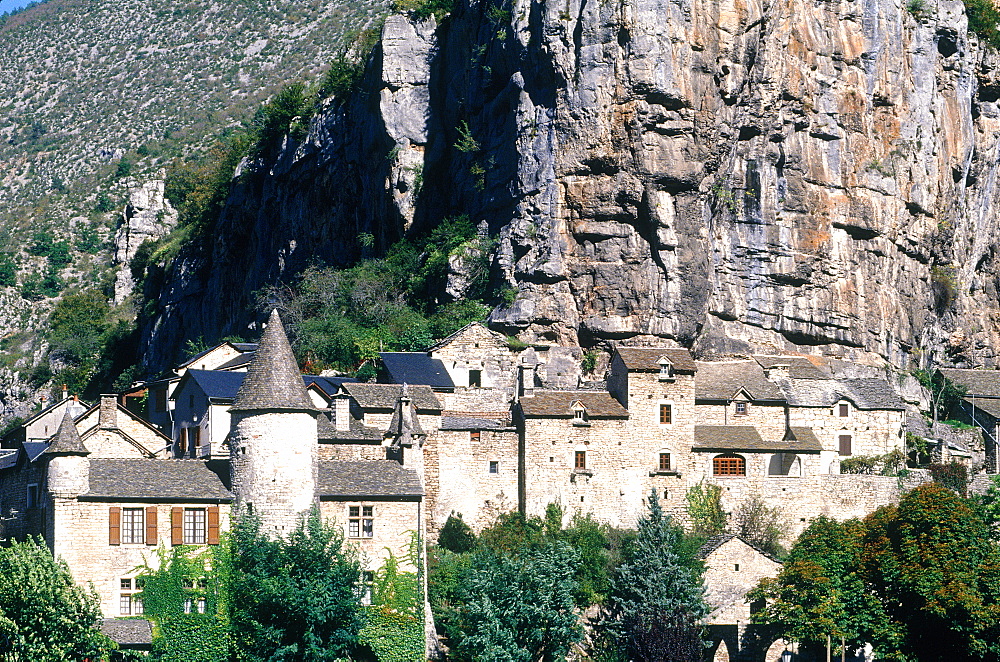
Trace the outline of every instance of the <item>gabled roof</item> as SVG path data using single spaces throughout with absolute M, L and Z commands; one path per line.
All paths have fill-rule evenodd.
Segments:
M 777 386 L 766 378 L 762 367 L 756 361 L 745 360 L 733 362 L 698 362 L 696 377 L 696 400 L 728 401 L 743 389 L 756 401 L 784 401 L 785 397 Z
M 246 373 L 215 370 L 190 369 L 185 374 L 170 398 L 176 401 L 188 382 L 194 382 L 209 399 L 231 400 L 235 398 L 241 385 L 246 377 Z
M 24 442 L 22 445 L 26 456 L 29 462 L 33 462 L 48 448 L 48 443 L 44 441 L 38 441 L 36 442 Z
M 843 395 L 850 400 L 860 409 L 873 410 L 877 409 L 904 410 L 905 404 L 888 382 L 880 378 L 856 378 L 839 380 L 843 388 Z
M 767 356 L 760 355 L 752 357 L 766 370 L 776 366 L 788 366 L 791 379 L 828 379 L 832 376 L 827 370 L 819 366 L 819 357 L 815 357 L 816 363 L 808 357 L 802 356 Z
M 408 497 L 416 499 L 424 494 L 418 475 L 414 470 L 403 467 L 399 463 L 388 460 L 344 461 L 320 460 L 318 464 L 318 476 L 317 493 L 321 498 Z
M 99 459 L 90 459 L 90 490 L 81 498 L 146 501 L 165 503 L 183 501 L 230 501 L 232 497 L 229 487 L 229 463 L 224 460 L 203 461 L 188 459 Z
M 699 550 L 697 554 L 698 558 L 704 560 L 723 545 L 728 542 L 734 539 L 738 540 L 763 556 L 777 563 L 782 563 L 778 558 L 754 545 L 735 533 L 725 533 L 709 537 L 705 544 Z
M 225 341 L 196 354 L 178 366 L 178 368 L 184 368 L 194 363 L 205 356 L 218 349 L 227 345 L 238 352 L 243 353 L 255 351 L 257 348 L 257 343 L 236 343 Z
M 245 352 L 231 359 L 215 367 L 215 370 L 231 370 L 248 366 L 255 354 L 255 352 Z
M 362 409 L 371 410 L 391 410 L 395 408 L 403 385 L 357 382 L 355 383 L 344 383 L 343 388 L 357 403 Z M 440 411 L 443 407 L 429 386 L 421 385 L 412 385 L 409 390 L 414 405 L 418 411 Z
M 528 418 L 569 418 L 573 416 L 573 404 L 578 401 L 584 406 L 588 417 L 593 419 L 606 418 L 628 418 L 628 411 L 616 400 L 605 391 L 563 391 L 535 389 L 531 397 L 522 397 L 519 402 L 524 416 Z
M 664 357 L 672 364 L 674 372 L 682 374 L 694 374 L 696 369 L 696 363 L 688 350 L 681 348 L 641 347 L 616 347 L 615 351 L 620 357 L 629 372 L 659 372 L 660 368 L 659 360 Z
M 380 355 L 387 377 L 391 383 L 402 384 L 426 385 L 435 388 L 445 388 L 452 389 L 456 386 L 441 360 L 430 356 L 425 353 L 411 352 L 385 352 Z
M 984 370 L 943 368 L 939 371 L 947 378 L 955 383 L 966 387 L 968 396 L 1000 398 L 1000 370 Z
M 303 383 L 307 388 L 313 384 L 328 396 L 334 396 L 339 390 L 341 385 L 345 383 L 357 383 L 357 378 L 342 376 L 334 377 L 330 377 L 310 375 L 302 375 Z
M 276 308 L 271 314 L 253 360 L 250 364 L 233 403 L 232 411 L 271 410 L 300 411 L 315 411 L 304 386 L 299 370 Z
M 410 394 L 410 385 L 403 383 L 401 390 L 401 395 L 395 406 L 392 418 L 384 436 L 394 438 L 396 443 L 407 445 L 412 443 L 414 437 L 427 437 L 420 424 Z
M 694 438 L 693 451 L 723 451 L 727 450 L 755 452 L 796 452 L 809 453 L 820 452 L 822 446 L 809 428 L 792 428 L 793 434 L 780 441 L 764 441 L 754 426 L 695 425 L 694 430 Z
M 383 431 L 373 427 L 366 426 L 359 420 L 353 417 L 349 418 L 349 429 L 337 431 L 334 419 L 326 412 L 321 412 L 317 417 L 318 438 L 320 442 L 340 441 L 351 442 L 364 442 L 381 444 L 383 437 Z
M 428 353 L 448 345 L 456 339 L 474 330 L 480 331 L 481 334 L 491 338 L 499 345 L 506 345 L 506 338 L 502 335 L 490 329 L 482 322 L 474 321 L 460 328 L 431 346 L 428 350 Z
M 0 449 L 0 470 L 8 469 L 16 465 L 19 450 L 15 449 Z
M 88 455 L 89 453 L 82 441 L 69 410 L 67 410 L 59 426 L 48 447 L 44 452 L 49 455 Z

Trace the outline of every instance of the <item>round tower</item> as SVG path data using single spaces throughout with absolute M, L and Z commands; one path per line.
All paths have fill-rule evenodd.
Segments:
M 315 503 L 317 476 L 317 412 L 311 403 L 276 309 L 271 316 L 230 411 L 231 421 L 230 444 L 232 485 L 237 513 L 251 511 L 259 517 L 262 531 L 277 536 L 284 536 L 293 531 L 301 515 Z
M 69 411 L 67 410 L 50 445 L 42 454 L 48 459 L 47 476 L 47 489 L 52 496 L 58 498 L 72 498 L 89 492 L 89 453 L 83 444 Z

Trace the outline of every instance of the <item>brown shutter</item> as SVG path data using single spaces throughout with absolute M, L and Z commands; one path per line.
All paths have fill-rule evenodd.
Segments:
M 839 454 L 842 456 L 850 456 L 852 453 L 851 444 L 852 440 L 851 435 L 839 435 Z
M 209 545 L 215 545 L 219 544 L 219 506 L 209 507 L 207 515 L 208 519 L 207 541 Z
M 109 545 L 120 545 L 120 531 L 121 511 L 121 507 L 109 507 Z
M 145 518 L 145 527 L 146 525 L 145 541 L 146 545 L 156 546 L 158 534 L 157 509 L 155 506 L 146 507 Z
M 171 544 L 175 546 L 183 544 L 183 508 L 177 507 L 171 508 Z

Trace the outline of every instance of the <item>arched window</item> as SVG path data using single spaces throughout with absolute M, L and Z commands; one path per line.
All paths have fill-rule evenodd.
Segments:
M 713 459 L 713 475 L 718 476 L 746 476 L 746 460 L 741 456 L 733 454 L 719 455 Z
M 800 477 L 802 472 L 800 458 L 796 455 L 792 453 L 776 453 L 770 458 L 768 469 L 768 475 L 789 476 Z

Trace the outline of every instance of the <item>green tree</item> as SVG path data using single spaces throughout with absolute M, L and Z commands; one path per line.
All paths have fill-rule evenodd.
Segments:
M 101 346 L 102 338 L 108 327 L 108 318 L 110 307 L 102 294 L 95 289 L 65 296 L 57 303 L 49 317 L 49 332 L 48 336 L 52 353 L 69 362 L 80 363 L 92 361 L 96 356 Z
M 485 549 L 474 554 L 468 569 L 464 574 L 462 592 L 463 604 L 459 610 L 457 628 L 451 632 L 452 656 L 457 661 L 497 662 L 551 662 L 564 659 L 571 646 L 582 638 L 583 632 L 574 608 L 575 575 L 579 561 L 578 555 L 567 543 L 555 542 L 535 549 L 530 549 L 516 556 Z
M 99 659 L 115 646 L 112 642 L 98 631 L 97 625 L 101 616 L 97 596 L 76 585 L 64 561 L 55 559 L 41 540 L 31 539 L 25 542 L 14 542 L 8 547 L 0 548 L 0 645 L 7 641 L 9 650 L 1 658 L 13 662 L 63 662 L 67 660 Z
M 653 662 L 688 661 L 701 660 L 704 648 L 698 622 L 707 612 L 700 569 L 680 527 L 664 516 L 655 491 L 650 494 L 649 513 L 639 521 L 637 536 L 624 561 L 612 578 L 610 599 L 603 616 L 601 628 L 603 648 L 613 657 Z
M 11 253 L 0 253 L 0 286 L 17 286 L 17 275 L 18 269 L 16 261 Z
M 957 407 L 968 391 L 964 385 L 956 384 L 949 379 L 939 370 L 917 370 L 913 374 L 919 383 L 931 393 L 931 415 L 935 423 L 939 420 L 946 420 Z
M 884 642 L 875 635 L 871 641 L 889 656 L 926 660 L 993 659 L 1000 657 L 1000 551 L 991 539 L 989 529 L 967 501 L 941 485 L 924 484 L 905 495 L 897 506 L 882 507 L 865 519 L 865 533 L 861 561 L 866 587 L 877 596 L 890 624 L 889 631 L 903 634 L 897 641 Z
M 987 526 L 993 539 L 1000 542 L 1000 475 L 995 475 L 991 477 L 991 483 L 985 494 L 978 498 L 973 502 L 978 514 Z
M 379 662 L 422 662 L 426 659 L 425 652 L 423 609 L 423 597 L 418 573 L 401 571 L 399 559 L 390 553 L 389 558 L 374 576 L 371 605 L 364 610 L 364 624 L 359 633 L 359 643 L 372 651 Z M 415 535 L 408 560 L 413 565 L 419 568 L 420 558 Z
M 827 634 L 838 640 L 844 636 L 849 647 L 856 649 L 877 637 L 882 641 L 898 642 L 898 633 L 891 629 L 880 603 L 866 588 L 860 565 L 864 528 L 858 520 L 839 522 L 822 516 L 812 521 L 795 542 L 777 578 L 764 580 L 749 596 L 751 601 L 766 600 L 767 608 L 753 617 L 757 622 L 771 624 L 781 636 L 799 642 L 803 650 L 817 654 L 825 647 Z
M 688 489 L 685 496 L 688 506 L 688 512 L 691 522 L 691 531 L 694 536 L 708 537 L 719 534 L 725 529 L 728 517 L 721 505 L 722 488 L 714 483 L 706 483 L 702 481 Z
M 461 514 L 452 512 L 439 533 L 438 540 L 438 546 L 456 553 L 462 553 L 472 551 L 476 544 L 476 537 L 472 530 L 463 520 Z
M 286 539 L 275 540 L 261 532 L 258 519 L 250 515 L 242 516 L 233 530 L 232 589 L 232 623 L 237 659 L 248 662 L 271 660 L 296 661 L 330 661 L 347 656 L 356 644 L 362 623 L 360 600 L 356 590 L 360 577 L 359 564 L 353 553 L 343 547 L 343 537 L 336 528 L 323 522 L 314 508 Z

